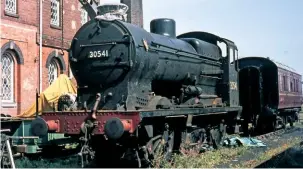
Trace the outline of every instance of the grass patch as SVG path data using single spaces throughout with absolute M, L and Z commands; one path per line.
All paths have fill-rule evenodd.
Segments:
M 238 147 L 234 148 L 221 148 L 217 150 L 204 152 L 205 153 L 199 153 L 199 151 L 193 149 L 189 150 L 186 150 L 181 148 L 181 154 L 177 154 L 173 156 L 172 161 L 170 162 L 165 161 L 160 155 L 157 155 L 153 163 L 155 168 L 211 168 L 215 166 L 215 165 L 222 164 L 226 163 L 238 156 L 244 154 L 247 148 L 245 147 Z

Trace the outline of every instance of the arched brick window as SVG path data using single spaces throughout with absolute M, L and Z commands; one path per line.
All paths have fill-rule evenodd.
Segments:
M 23 64 L 24 62 L 22 53 L 19 47 L 12 41 L 5 43 L 1 48 L 1 61 L 0 59 L 1 65 L 1 92 L 0 99 L 2 103 L 7 104 L 16 103 L 16 98 L 15 87 L 17 86 L 16 81 L 17 83 L 17 64 Z
M 55 59 L 52 59 L 52 60 L 48 67 L 48 82 L 50 86 L 52 84 L 54 80 L 56 80 L 58 76 L 58 67 Z
M 54 51 L 49 54 L 49 55 L 46 62 L 46 67 L 48 70 L 48 84 L 51 85 L 58 77 L 61 74 L 66 70 L 65 61 L 64 63 L 63 55 L 62 55 L 55 51 Z
M 14 69 L 15 65 L 13 57 L 11 52 L 7 51 L 2 55 L 1 60 L 1 76 L 2 74 L 1 81 L 2 82 L 1 84 L 2 102 L 6 102 L 10 103 L 14 102 Z

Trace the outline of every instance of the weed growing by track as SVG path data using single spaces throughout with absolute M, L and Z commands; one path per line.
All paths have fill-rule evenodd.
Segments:
M 199 153 L 199 150 L 191 149 L 186 149 L 182 146 L 180 154 L 174 155 L 171 162 L 166 162 L 161 156 L 157 154 L 153 162 L 154 168 L 212 168 L 220 166 L 228 166 L 232 168 L 251 168 L 255 167 L 277 155 L 286 150 L 297 145 L 302 142 L 302 138 L 295 136 L 296 137 L 282 138 L 278 138 L 276 143 L 273 142 L 271 146 L 262 148 L 263 147 L 245 147 L 227 148 L 223 147 L 218 150 L 211 151 L 207 151 L 203 153 Z M 276 146 L 272 147 L 275 144 L 281 144 L 281 146 L 277 147 Z M 242 158 L 244 154 L 246 157 Z
M 160 155 L 157 155 L 154 161 L 153 162 L 154 167 L 157 168 L 211 168 L 215 166 L 216 164 L 225 163 L 231 160 L 237 156 L 241 155 L 245 152 L 247 148 L 245 147 L 238 147 L 234 148 L 222 148 L 218 150 L 208 151 L 203 153 L 199 153 L 199 150 L 193 150 L 195 149 L 187 150 L 183 148 L 181 150 L 181 154 L 177 154 L 172 157 L 172 161 L 170 162 L 165 161 Z

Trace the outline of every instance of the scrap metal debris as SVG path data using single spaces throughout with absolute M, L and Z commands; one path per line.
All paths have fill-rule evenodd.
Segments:
M 223 145 L 229 147 L 237 146 L 241 146 L 258 147 L 265 147 L 266 145 L 261 141 L 260 140 L 248 137 L 242 137 L 244 138 L 237 137 L 234 137 L 230 138 L 226 138 L 223 143 Z

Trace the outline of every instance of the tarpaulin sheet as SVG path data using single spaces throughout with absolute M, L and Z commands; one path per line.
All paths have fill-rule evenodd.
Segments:
M 243 137 L 244 138 L 235 137 L 231 137 L 233 138 L 228 138 L 225 140 L 224 141 L 224 145 L 227 146 L 236 146 L 240 145 L 247 146 L 262 147 L 267 146 L 261 141 L 253 138 L 249 138 Z
M 52 111 L 53 109 L 53 105 L 57 105 L 60 96 L 64 94 L 70 93 L 71 94 L 76 94 L 77 90 L 75 86 L 74 86 L 69 78 L 65 74 L 61 74 L 46 90 L 41 93 L 40 92 L 40 97 L 38 99 L 38 111 L 40 116 L 42 111 Z M 36 113 L 36 99 L 33 104 L 25 111 L 17 116 L 17 117 L 21 118 L 19 117 L 25 118 L 34 117 Z

